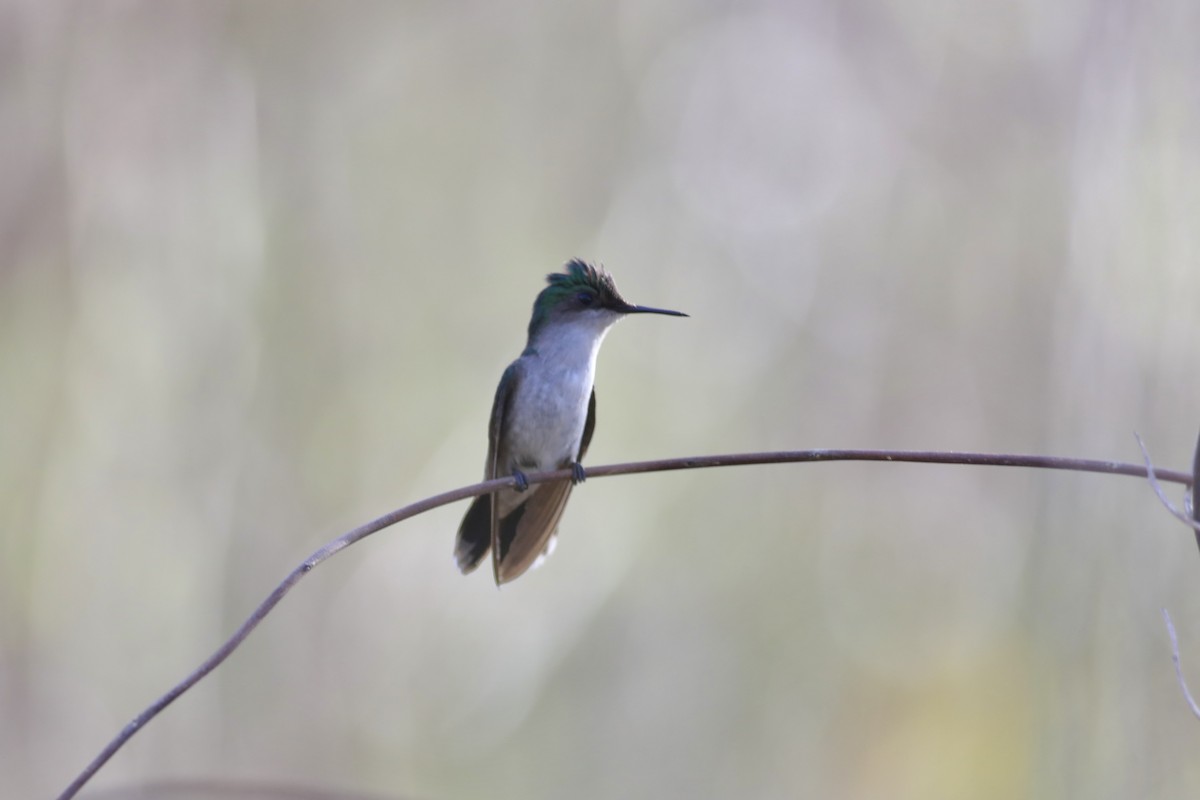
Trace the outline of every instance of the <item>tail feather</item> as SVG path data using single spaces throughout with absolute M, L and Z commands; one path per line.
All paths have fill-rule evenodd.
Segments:
M 458 569 L 465 575 L 475 569 L 487 554 L 491 543 L 491 507 L 492 495 L 486 494 L 475 498 L 458 530 L 454 556 Z
M 493 555 L 493 565 L 497 585 L 514 580 L 532 567 L 549 550 L 572 487 L 570 482 L 564 481 L 532 487 L 523 493 L 511 493 L 521 501 L 497 519 L 496 551 Z M 465 515 L 458 530 L 455 549 L 455 561 L 462 574 L 470 573 L 484 560 L 492 546 L 491 517 L 495 495 L 483 495 L 475 499 Z M 500 507 L 505 509 L 507 504 L 502 502 Z
M 523 574 L 543 555 L 552 541 L 572 487 L 568 480 L 531 487 L 525 494 L 525 501 L 499 521 L 499 553 L 496 554 L 495 571 L 498 584 L 510 582 Z

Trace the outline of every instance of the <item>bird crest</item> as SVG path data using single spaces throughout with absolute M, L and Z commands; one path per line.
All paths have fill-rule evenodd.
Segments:
M 610 274 L 601 265 L 594 265 L 581 259 L 572 259 L 565 264 L 562 272 L 547 274 L 547 286 L 540 292 L 535 300 L 529 330 L 531 334 L 540 327 L 555 308 L 568 298 L 572 298 L 584 293 L 592 294 L 591 304 L 598 308 L 619 308 L 627 305 Z

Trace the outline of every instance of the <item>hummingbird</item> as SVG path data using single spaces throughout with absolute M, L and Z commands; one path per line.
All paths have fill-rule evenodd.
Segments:
M 560 272 L 547 275 L 547 286 L 535 297 L 525 350 L 505 370 L 496 391 L 490 417 L 485 480 L 512 475 L 517 486 L 476 497 L 458 528 L 454 559 L 463 575 L 473 571 L 491 549 L 494 578 L 498 586 L 516 579 L 553 549 L 557 527 L 573 486 L 587 477 L 581 463 L 594 432 L 596 417 L 594 377 L 599 348 L 610 326 L 627 315 L 644 313 L 686 317 L 682 312 L 630 304 L 620 295 L 612 277 L 602 267 L 574 258 Z M 550 471 L 571 466 L 571 480 L 529 485 L 524 471 Z

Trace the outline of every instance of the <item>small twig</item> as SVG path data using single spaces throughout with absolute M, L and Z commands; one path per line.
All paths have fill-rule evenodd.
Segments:
M 1194 528 L 1200 544 L 1200 522 L 1175 506 L 1167 497 L 1156 476 L 1156 471 L 1141 436 L 1135 432 L 1135 438 L 1143 455 L 1146 471 L 1146 476 L 1153 490 L 1164 507 L 1174 516 L 1186 525 Z
M 1169 612 L 1164 607 L 1162 611 L 1171 644 L 1173 661 L 1178 682 L 1188 705 L 1195 716 L 1200 720 L 1200 709 L 1193 697 L 1187 684 L 1182 670 L 1178 642 L 1175 629 Z
M 376 532 L 423 512 L 464 499 L 516 485 L 512 477 L 488 481 L 442 493 L 396 510 L 352 530 L 321 547 L 287 575 L 250 615 L 227 641 L 185 678 L 152 703 L 121 730 L 59 796 L 59 800 L 70 800 L 126 742 L 164 709 L 228 658 L 295 585 L 314 568 L 340 551 Z M 785 463 L 845 461 L 874 461 L 1019 467 L 1090 472 L 1151 478 L 1151 467 L 1119 462 L 1046 456 L 918 451 L 849 450 L 843 449 L 770 452 L 678 458 L 591 467 L 586 470 L 589 477 L 595 477 L 713 467 Z M 526 475 L 529 484 L 573 478 L 572 470 L 565 469 L 551 472 Z M 1159 470 L 1157 479 L 1192 486 L 1193 476 L 1177 471 Z
M 1140 435 L 1134 434 L 1143 456 L 1147 472 L 1147 478 L 1159 500 L 1168 511 L 1178 519 L 1193 528 L 1198 545 L 1200 545 L 1200 511 L 1191 500 L 1185 501 L 1188 510 L 1180 510 L 1170 502 L 1156 477 L 1156 473 L 1146 447 Z M 1170 640 L 1173 662 L 1178 682 L 1187 703 L 1195 717 L 1200 720 L 1200 709 L 1190 691 L 1182 669 L 1177 636 L 1171 617 L 1167 609 L 1163 607 L 1162 612 Z M 1194 497 L 1196 481 L 1200 478 L 1200 442 L 1198 442 L 1193 465 L 1192 485 L 1189 490 L 1189 498 Z

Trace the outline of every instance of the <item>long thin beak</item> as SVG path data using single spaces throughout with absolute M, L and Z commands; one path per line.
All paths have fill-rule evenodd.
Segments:
M 625 314 L 644 313 L 658 314 L 681 317 L 688 317 L 689 315 L 685 313 L 673 310 L 663 309 L 639 305 L 627 304 L 618 310 Z

